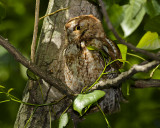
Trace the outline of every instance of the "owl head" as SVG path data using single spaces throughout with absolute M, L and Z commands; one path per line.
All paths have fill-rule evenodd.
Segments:
M 73 18 L 70 20 L 65 24 L 65 28 L 68 40 L 70 43 L 73 42 L 78 42 L 76 43 L 83 41 L 90 40 L 94 38 L 104 38 L 105 35 L 104 32 L 101 22 L 97 18 L 92 15 L 83 15 Z

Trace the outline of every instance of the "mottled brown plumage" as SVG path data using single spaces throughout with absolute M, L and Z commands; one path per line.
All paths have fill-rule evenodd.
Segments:
M 95 17 L 91 15 L 81 15 L 83 16 L 76 17 L 67 22 L 65 26 L 66 34 L 66 47 L 64 51 L 64 58 L 65 64 L 64 69 L 65 81 L 68 87 L 69 87 L 77 93 L 81 93 L 79 92 L 86 86 L 90 86 L 95 82 L 102 72 L 104 68 L 104 64 L 109 62 L 107 61 L 111 60 L 112 61 L 116 59 L 121 58 L 121 54 L 116 44 L 107 38 L 104 32 L 101 22 Z M 112 112 L 119 107 L 119 102 L 121 95 L 120 89 L 115 89 L 112 88 L 108 89 L 103 89 L 106 91 L 106 95 L 102 102 L 100 102 L 102 108 L 111 113 Z M 107 67 L 106 72 L 112 72 L 107 75 L 103 75 L 103 77 L 99 81 L 103 81 L 107 79 L 116 77 L 118 73 L 117 69 L 121 68 L 122 62 L 121 64 L 118 60 L 111 65 Z M 92 46 L 99 50 L 95 50 L 91 51 L 87 49 L 87 46 Z M 104 51 L 102 52 L 106 54 L 105 58 L 106 62 L 104 62 L 104 59 L 99 51 Z

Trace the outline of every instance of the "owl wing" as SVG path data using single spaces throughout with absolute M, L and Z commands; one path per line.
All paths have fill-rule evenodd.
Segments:
M 117 45 L 112 41 L 107 38 L 105 38 L 104 40 L 103 38 L 103 43 L 102 50 L 109 58 L 110 56 L 111 61 L 113 61 L 117 59 L 121 59 L 122 58 L 121 53 Z M 123 63 L 117 60 L 117 61 L 114 62 L 111 66 L 112 66 L 117 69 L 121 68 L 121 67 Z
M 120 110 L 120 102 L 125 100 L 122 93 L 120 88 L 115 88 L 117 89 L 111 88 L 107 89 L 104 89 L 102 90 L 106 92 L 106 94 L 103 99 L 104 100 L 100 102 L 100 105 L 103 110 L 108 113 L 112 113 L 116 112 Z M 105 54 L 112 59 L 110 60 L 112 61 L 118 59 L 119 59 L 123 58 L 121 57 L 121 53 L 117 45 L 112 41 L 107 38 L 103 39 L 103 44 L 102 49 Z M 117 60 L 117 62 L 116 60 L 113 64 L 112 63 L 110 68 L 115 69 L 114 71 L 116 71 L 115 73 L 111 73 L 107 75 L 108 79 L 111 79 L 117 77 L 118 73 L 118 69 L 121 68 L 121 67 L 123 63 Z

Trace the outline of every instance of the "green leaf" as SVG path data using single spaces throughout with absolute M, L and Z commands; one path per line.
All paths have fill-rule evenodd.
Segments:
M 105 92 L 100 90 L 96 90 L 92 92 L 87 94 L 79 94 L 76 98 L 73 103 L 73 109 L 78 112 L 79 112 L 79 113 L 82 117 L 83 113 L 83 109 L 87 109 L 88 110 L 90 106 L 96 102 L 105 95 Z
M 10 88 L 7 93 L 9 93 L 14 90 L 14 88 Z
M 87 49 L 91 51 L 99 51 L 102 55 L 103 56 L 107 58 L 107 56 L 103 50 L 99 50 L 99 49 L 93 46 L 87 46 Z
M 160 22 L 160 15 L 159 15 L 155 17 L 147 21 L 147 22 L 144 27 L 145 30 L 154 32 L 158 32 L 160 35 L 160 28 L 159 30 Z
M 159 5 L 160 2 L 156 1 L 158 0 L 152 0 L 152 3 L 156 12 L 156 14 L 160 14 L 160 3 Z
M 29 79 L 34 81 L 38 80 L 38 77 L 32 72 L 31 72 L 28 68 L 26 72 Z
M 118 44 L 118 46 L 120 50 L 122 57 L 123 60 L 126 60 L 127 48 L 127 46 L 122 44 Z
M 130 0 L 130 4 L 123 6 L 124 14 L 125 12 L 124 17 L 124 19 L 121 24 L 121 26 L 124 32 L 124 36 L 126 37 L 133 33 L 137 28 L 140 24 L 145 14 L 144 2 L 145 4 L 146 0 Z
M 116 4 L 115 4 L 108 9 L 108 13 L 110 20 L 115 28 L 118 28 L 123 19 L 124 15 L 123 8 L 120 6 Z
M 159 48 L 160 48 L 160 39 L 158 38 L 158 34 L 155 32 L 151 33 L 153 32 L 147 31 L 149 32 L 145 33 L 146 34 L 142 37 L 137 46 L 137 48 L 139 48 L 147 50 L 155 50 Z
M 98 51 L 99 51 L 99 49 L 93 46 L 87 46 L 87 49 L 91 51 L 95 50 Z
M 156 16 L 160 14 L 160 6 L 156 0 L 147 0 L 146 4 L 145 5 L 146 12 L 152 17 Z
M 61 115 L 60 118 L 59 123 L 59 127 L 57 128 L 63 128 L 68 124 L 69 118 L 67 113 L 65 113 Z

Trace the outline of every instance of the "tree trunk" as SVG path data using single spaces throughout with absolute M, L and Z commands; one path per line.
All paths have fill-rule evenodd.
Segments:
M 81 15 L 88 14 L 92 14 L 98 18 L 100 18 L 100 15 L 96 6 L 90 3 L 86 0 L 50 0 L 48 6 L 48 8 L 46 14 L 52 13 L 53 12 L 59 9 L 69 7 L 69 9 L 68 10 L 64 10 L 51 16 L 46 17 L 44 20 L 39 41 L 39 43 L 36 56 L 36 63 L 42 70 L 46 72 L 50 75 L 52 75 L 63 82 L 64 82 L 64 76 L 62 68 L 63 66 L 62 60 L 64 43 L 65 43 L 65 39 L 64 26 L 67 21 L 71 18 Z M 69 104 L 69 99 L 66 98 L 56 104 L 51 106 L 48 106 L 38 107 L 34 114 L 33 113 L 35 106 L 32 106 L 21 104 L 17 116 L 15 123 L 14 128 L 22 128 L 26 125 L 28 120 L 31 116 L 33 114 L 32 118 L 31 119 L 29 124 L 28 122 L 27 128 L 47 128 L 49 127 L 50 119 L 50 112 L 53 120 L 61 114 L 66 108 Z M 37 104 L 45 104 L 53 102 L 63 97 L 63 94 L 62 94 L 56 89 L 47 84 L 45 81 L 41 80 L 38 82 L 28 81 L 27 85 L 24 91 L 23 97 L 23 101 L 25 102 Z M 40 88 L 40 87 L 42 88 L 42 93 Z

